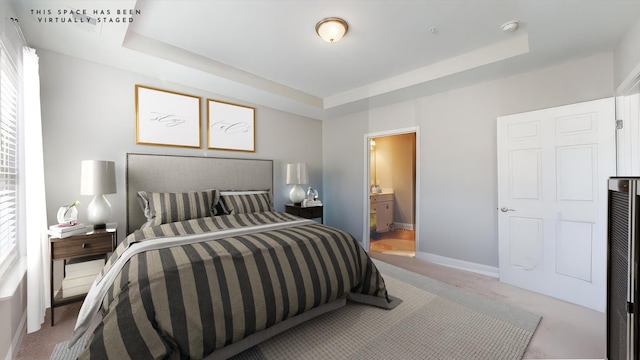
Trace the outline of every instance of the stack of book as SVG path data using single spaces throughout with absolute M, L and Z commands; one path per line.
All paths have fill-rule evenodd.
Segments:
M 83 234 L 90 230 L 87 226 L 81 223 L 79 223 L 72 225 L 62 225 L 58 224 L 49 226 L 48 234 L 53 237 L 63 238 L 75 235 Z
M 302 207 L 309 207 L 322 206 L 322 202 L 319 200 L 305 200 Z
M 100 272 L 105 264 L 105 259 L 103 255 L 102 256 L 98 256 L 73 259 L 68 260 L 65 265 L 65 276 L 62 282 L 62 297 L 68 297 L 87 293 L 96 277 Z

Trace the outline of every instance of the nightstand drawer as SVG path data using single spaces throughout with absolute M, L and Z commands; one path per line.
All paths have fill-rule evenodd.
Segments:
M 286 213 L 310 219 L 319 218 L 321 219 L 321 224 L 323 221 L 323 206 L 319 206 L 305 207 L 297 206 L 290 204 L 286 204 L 285 209 Z
M 51 259 L 65 259 L 100 254 L 104 254 L 113 251 L 113 233 L 106 233 L 102 234 L 83 235 L 60 239 L 51 239 Z
M 316 206 L 312 207 L 307 207 L 305 211 L 306 211 L 307 216 L 311 217 L 309 218 L 314 218 L 321 217 L 323 214 L 323 207 L 321 206 Z

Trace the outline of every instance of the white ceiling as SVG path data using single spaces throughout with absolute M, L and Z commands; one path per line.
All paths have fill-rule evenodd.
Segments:
M 321 118 L 330 110 L 348 106 L 375 96 L 392 96 L 417 86 L 435 92 L 469 83 L 512 74 L 602 52 L 612 51 L 628 27 L 640 18 L 640 1 L 608 0 L 426 0 L 422 1 L 344 0 L 326 1 L 304 0 L 107 0 L 103 1 L 75 0 L 13 0 L 12 4 L 29 45 L 140 73 L 304 115 Z M 323 17 L 339 16 L 349 23 L 349 31 L 341 41 L 331 44 L 323 41 L 315 34 L 315 24 Z M 137 9 L 140 13 L 131 22 L 88 24 L 60 22 L 71 15 L 57 15 L 66 9 L 86 10 L 88 15 L 114 21 L 119 18 L 116 10 Z M 520 29 L 512 34 L 501 31 L 500 26 L 511 19 L 520 21 Z M 92 15 L 93 10 L 110 10 L 110 14 Z

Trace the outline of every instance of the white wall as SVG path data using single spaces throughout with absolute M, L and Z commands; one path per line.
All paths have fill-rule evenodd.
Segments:
M 419 125 L 421 134 L 419 216 L 419 252 L 494 267 L 498 266 L 496 159 L 496 117 L 504 115 L 613 96 L 613 57 L 610 52 L 531 72 L 403 102 L 379 108 L 372 107 L 367 111 L 323 121 L 324 161 L 324 192 L 331 195 L 325 205 L 327 224 L 350 230 L 359 241 L 362 237 L 364 170 L 364 134 Z

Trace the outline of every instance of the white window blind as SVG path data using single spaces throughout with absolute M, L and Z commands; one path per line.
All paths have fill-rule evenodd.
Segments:
M 17 205 L 18 157 L 18 75 L 16 67 L 0 39 L 0 275 L 17 254 L 18 203 Z

